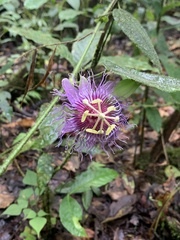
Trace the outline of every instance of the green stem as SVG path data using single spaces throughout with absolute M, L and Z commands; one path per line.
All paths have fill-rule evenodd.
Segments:
M 12 162 L 15 157 L 19 154 L 23 147 L 26 143 L 31 137 L 37 129 L 44 119 L 46 117 L 57 102 L 59 98 L 60 97 L 55 97 L 51 102 L 47 108 L 44 112 L 37 120 L 35 124 L 29 131 L 26 135 L 24 139 L 14 148 L 7 158 L 0 167 L 0 176 L 5 172 L 8 167 Z M 90 47 L 101 24 L 101 18 L 98 19 L 100 19 L 96 26 L 92 36 L 85 50 L 73 72 L 73 76 L 76 77 L 81 68 L 82 65 L 85 57 Z M 117 2 L 117 0 L 113 0 L 103 14 L 104 15 L 108 14 L 113 8 Z
M 32 127 L 23 139 L 13 150 L 6 159 L 0 167 L 0 176 L 5 172 L 7 168 L 12 162 L 15 157 L 19 154 L 23 147 L 30 138 L 31 137 L 42 122 L 44 119 L 49 113 L 56 103 L 58 101 L 59 97 L 55 97 L 51 102 L 47 108 L 44 112 L 43 115 L 38 118 L 35 125 Z
M 73 75 L 76 76 L 81 68 L 82 65 L 85 57 L 95 37 L 101 24 L 101 18 L 100 16 L 99 21 L 96 26 L 93 33 L 91 38 L 82 56 L 81 57 L 81 58 L 75 68 L 73 72 Z M 102 16 L 106 15 L 111 11 L 112 11 L 113 8 L 117 2 L 117 0 L 113 0 L 111 3 L 102 15 Z

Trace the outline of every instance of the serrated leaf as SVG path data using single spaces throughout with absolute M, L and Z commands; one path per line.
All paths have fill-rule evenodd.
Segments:
M 76 10 L 78 10 L 80 6 L 80 0 L 67 0 L 67 2 L 70 6 Z
M 20 215 L 22 210 L 21 206 L 20 206 L 17 204 L 12 204 L 1 214 L 6 215 L 15 216 L 19 216 Z
M 28 208 L 23 210 L 24 218 L 27 219 L 31 219 L 35 218 L 37 214 L 36 213 L 36 212 L 31 209 Z
M 82 173 L 78 176 L 76 178 L 70 189 L 70 194 L 84 192 L 90 190 L 91 187 L 99 187 L 104 185 L 108 183 L 114 179 L 118 176 L 118 173 L 115 171 L 111 169 L 100 166 L 98 168 L 97 166 L 93 168 L 89 167 L 88 170 Z
M 34 172 L 30 170 L 27 170 L 26 174 L 23 180 L 23 183 L 27 185 L 36 186 L 38 186 L 37 181 L 37 174 Z
M 173 77 L 160 75 L 147 73 L 138 71 L 137 70 L 119 66 L 118 64 L 114 64 L 113 62 L 105 60 L 103 63 L 103 64 L 106 68 L 114 73 L 125 77 L 129 79 L 132 79 L 138 82 L 146 85 L 152 87 L 154 87 L 166 92 L 173 92 L 180 91 L 180 79 L 174 78 Z
M 93 34 L 93 29 L 85 29 L 84 31 L 78 34 L 77 38 L 79 38 L 86 37 L 81 40 L 74 43 L 72 47 L 72 53 L 75 64 L 77 64 L 81 58 L 92 36 L 87 34 L 92 32 Z M 94 55 L 97 45 L 99 41 L 100 36 L 100 32 L 97 32 L 97 33 L 87 53 L 84 58 L 83 63 L 81 67 L 85 66 L 85 65 L 91 61 Z
M 47 0 L 25 0 L 24 3 L 24 7 L 28 9 L 32 9 L 30 10 L 34 9 L 37 9 L 47 2 L 49 1 Z
M 37 177 L 38 185 L 40 192 L 40 194 L 42 194 L 51 178 L 54 170 L 52 166 L 52 156 L 49 155 L 44 153 L 45 154 L 42 154 L 38 160 L 37 171 Z
M 158 132 L 159 132 L 162 126 L 162 119 L 160 115 L 158 110 L 154 107 L 150 108 L 146 108 L 146 115 L 149 123 L 152 128 L 153 129 Z
M 33 218 L 33 219 L 29 221 L 30 226 L 35 230 L 38 236 L 39 239 L 40 236 L 40 232 L 43 228 L 45 225 L 47 221 L 47 219 L 42 217 L 35 217 L 37 218 Z
M 140 23 L 138 22 L 136 18 L 135 18 L 128 12 L 122 9 L 114 9 L 113 14 L 114 19 L 118 24 L 121 28 L 124 33 L 130 38 L 130 40 L 134 42 L 138 47 L 158 68 L 161 72 L 161 67 L 160 62 L 158 58 L 157 54 L 149 37 L 147 33 Z
M 127 98 L 132 94 L 134 93 L 137 88 L 138 88 L 140 84 L 132 80 L 128 79 L 120 81 L 118 84 L 117 83 L 114 90 L 114 94 L 117 96 L 125 98 Z
M 74 199 L 68 195 L 60 202 L 59 214 L 60 218 L 63 225 L 72 235 L 80 237 L 84 237 L 87 236 L 85 230 L 80 224 L 79 222 L 82 218 L 82 209 L 78 202 Z

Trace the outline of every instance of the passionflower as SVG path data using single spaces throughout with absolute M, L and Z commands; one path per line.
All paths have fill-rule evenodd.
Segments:
M 123 109 L 126 107 L 113 95 L 114 83 L 110 81 L 106 81 L 105 74 L 103 77 L 99 85 L 96 85 L 93 75 L 86 78 L 84 76 L 80 76 L 80 80 L 79 83 L 71 76 L 62 80 L 62 87 L 65 93 L 61 93 L 61 92 L 55 89 L 53 94 L 59 96 L 63 102 L 61 110 L 59 114 L 58 120 L 64 119 L 64 122 L 60 121 L 59 131 L 60 145 L 62 140 L 62 138 L 65 134 L 69 133 L 75 137 L 74 145 L 74 149 L 80 153 L 85 149 L 89 152 L 93 149 L 92 148 L 100 144 L 101 148 L 106 151 L 106 147 L 109 146 L 110 148 L 114 145 L 120 148 L 119 141 L 124 140 L 123 134 L 124 130 L 128 124 L 127 119 L 123 113 Z

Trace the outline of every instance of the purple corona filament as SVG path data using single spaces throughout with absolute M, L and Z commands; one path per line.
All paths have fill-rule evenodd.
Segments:
M 79 85 L 71 76 L 71 82 L 69 78 L 62 79 L 62 86 L 65 92 L 63 95 L 59 90 L 54 90 L 54 95 L 59 96 L 61 100 L 64 100 L 62 110 L 59 114 L 59 120 L 62 116 L 65 119 L 63 125 L 61 123 L 59 135 L 61 141 L 64 134 L 69 133 L 74 135 L 76 140 L 75 139 L 74 149 L 80 152 L 85 148 L 90 150 L 99 143 L 104 150 L 107 145 L 110 147 L 113 145 L 120 147 L 116 140 L 122 140 L 123 131 L 127 125 L 127 119 L 123 113 L 124 106 L 114 95 L 113 97 L 114 83 L 112 82 L 105 82 L 105 75 L 98 87 L 95 83 L 94 79 L 90 76 L 87 78 L 80 76 L 80 80 Z

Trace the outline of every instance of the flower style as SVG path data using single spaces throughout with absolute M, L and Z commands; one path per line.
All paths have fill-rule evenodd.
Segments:
M 79 86 L 76 81 L 71 76 L 71 82 L 69 78 L 62 79 L 62 86 L 66 94 L 62 94 L 59 90 L 54 90 L 54 95 L 59 96 L 61 100 L 66 99 L 63 103 L 63 107 L 59 119 L 63 116 L 65 120 L 63 124 L 61 124 L 59 135 L 61 141 L 64 134 L 69 133 L 73 134 L 75 136 L 75 140 L 74 149 L 80 153 L 84 148 L 90 152 L 95 145 L 100 144 L 104 151 L 107 144 L 110 148 L 113 145 L 119 146 L 116 140 L 123 140 L 119 138 L 123 135 L 123 130 L 127 125 L 127 119 L 122 112 L 124 105 L 119 101 L 112 94 L 114 87 L 114 82 L 105 82 L 105 74 L 101 82 L 97 87 L 93 78 L 90 76 L 87 78 L 80 76 Z

